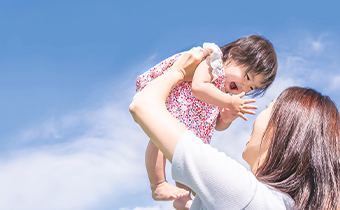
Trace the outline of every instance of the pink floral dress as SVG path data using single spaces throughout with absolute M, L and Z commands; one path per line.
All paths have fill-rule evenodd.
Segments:
M 211 139 L 216 123 L 217 118 L 219 114 L 219 108 L 215 106 L 202 101 L 194 97 L 191 90 L 191 82 L 182 82 L 174 87 L 171 91 L 166 101 L 166 106 L 169 112 L 182 123 L 205 143 L 210 144 Z M 164 73 L 170 68 L 180 55 L 180 53 L 174 55 L 158 64 L 141 75 L 137 77 L 136 84 L 136 91 L 139 92 L 151 81 Z M 217 76 L 215 72 L 212 83 L 219 89 L 225 93 L 225 75 L 223 67 L 221 65 Z

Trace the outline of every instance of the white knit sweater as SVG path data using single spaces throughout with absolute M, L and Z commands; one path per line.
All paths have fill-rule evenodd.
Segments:
M 209 145 L 204 143 L 190 131 L 186 131 L 181 137 L 176 147 L 172 162 L 172 175 L 173 179 L 190 187 L 196 194 L 194 201 L 190 209 L 197 210 L 211 210 L 242 209 L 253 210 L 257 209 L 261 210 L 272 209 L 276 210 L 287 209 L 294 209 L 294 201 L 290 196 L 274 189 L 258 181 L 253 174 L 240 164 L 223 153 L 218 151 Z

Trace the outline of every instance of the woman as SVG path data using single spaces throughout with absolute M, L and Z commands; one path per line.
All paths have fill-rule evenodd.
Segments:
M 141 92 L 136 96 L 130 106 L 130 110 L 136 122 L 141 126 L 144 131 L 172 164 L 172 173 L 173 179 L 190 187 L 196 194 L 190 209 L 335 209 L 339 209 L 340 169 L 340 153 L 339 149 L 340 127 L 340 119 L 338 110 L 330 99 L 311 89 L 294 87 L 286 90 L 263 111 L 258 116 L 254 123 L 252 135 L 243 153 L 243 157 L 250 166 L 251 172 L 224 154 L 206 145 L 169 114 L 165 106 L 165 101 L 172 87 L 182 81 L 190 81 L 197 66 L 208 53 L 202 53 L 201 48 L 195 48 L 188 52 L 183 54 L 168 72 L 154 80 Z M 242 112 L 247 109 L 249 105 L 244 105 Z M 180 193 L 177 197 L 183 197 Z

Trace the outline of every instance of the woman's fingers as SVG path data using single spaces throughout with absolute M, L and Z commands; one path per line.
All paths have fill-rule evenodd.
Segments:
M 197 48 L 198 47 L 194 47 L 189 50 L 189 51 L 194 52 Z
M 188 51 L 184 52 L 173 65 L 173 68 L 176 68 L 179 72 L 183 74 L 183 81 L 191 81 L 195 71 L 200 62 L 208 55 L 212 52 L 208 50 L 206 51 L 204 50 L 200 47 L 194 47 Z
M 194 47 L 190 50 L 188 51 L 191 53 L 197 55 L 199 60 L 201 61 L 202 60 L 214 51 L 211 49 L 204 49 L 200 47 Z
M 207 57 L 207 56 L 213 52 L 213 50 L 211 49 L 204 49 L 206 50 L 201 51 L 203 50 L 200 51 L 203 52 L 203 58 Z

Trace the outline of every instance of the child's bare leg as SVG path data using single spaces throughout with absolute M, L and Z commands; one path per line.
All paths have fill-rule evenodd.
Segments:
M 173 207 L 178 210 L 188 210 L 192 204 L 193 201 L 190 195 L 189 193 L 189 195 L 176 199 L 173 203 Z M 191 191 L 192 190 L 188 187 L 180 183 L 176 182 L 176 186 L 180 188 L 182 188 L 188 190 L 190 193 Z
M 150 182 L 151 189 L 152 193 L 153 200 L 158 200 L 167 201 L 172 200 L 189 195 L 189 191 L 182 189 L 170 184 L 166 180 L 165 171 L 166 159 L 160 150 L 156 147 L 152 141 L 149 141 L 148 148 L 147 146 L 145 157 L 145 162 L 148 175 Z

